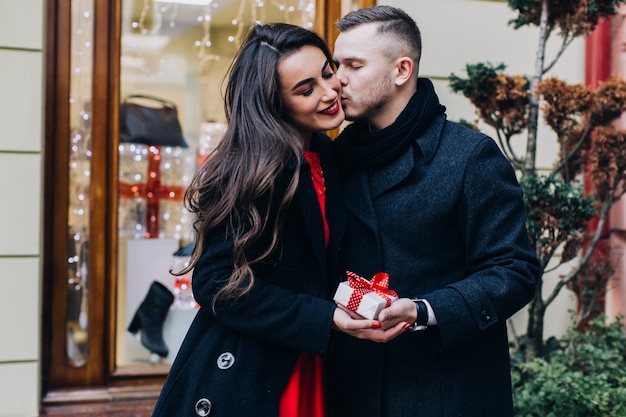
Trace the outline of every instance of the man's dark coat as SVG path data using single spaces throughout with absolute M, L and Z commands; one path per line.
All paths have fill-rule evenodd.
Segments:
M 390 273 L 390 287 L 402 297 L 424 297 L 432 305 L 438 325 L 423 332 L 407 332 L 387 344 L 378 344 L 338 335 L 329 352 L 329 381 L 332 417 L 497 417 L 512 416 L 512 400 L 506 320 L 530 301 L 535 292 L 538 262 L 529 242 L 525 226 L 526 215 L 519 186 L 512 168 L 491 138 L 448 121 L 441 114 L 402 156 L 387 166 L 373 170 L 346 169 L 343 184 L 348 216 L 348 223 L 342 258 L 346 268 L 368 278 L 381 271 Z

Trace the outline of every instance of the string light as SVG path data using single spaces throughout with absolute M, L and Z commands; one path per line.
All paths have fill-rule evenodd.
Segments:
M 192 6 L 201 6 L 201 13 L 197 15 L 196 20 L 201 26 L 201 37 L 193 42 L 201 65 L 212 60 L 219 60 L 220 56 L 211 52 L 213 42 L 211 38 L 212 18 L 213 10 L 220 7 L 219 2 L 212 0 L 144 0 L 138 20 L 131 22 L 131 27 L 144 35 L 156 35 L 162 26 L 165 15 L 169 13 L 168 27 L 172 29 L 176 28 L 176 19 L 179 14 L 179 5 Z M 231 24 L 236 28 L 235 34 L 227 34 L 224 40 L 234 44 L 235 49 L 239 48 L 250 26 L 254 24 L 261 24 L 267 22 L 268 8 L 271 7 L 282 12 L 284 22 L 300 25 L 307 28 L 312 28 L 315 15 L 315 3 L 310 0 L 295 0 L 273 1 L 269 4 L 264 0 L 240 0 L 236 16 L 231 20 Z M 245 19 L 246 9 L 249 14 L 249 18 Z M 146 24 L 151 22 L 151 28 Z
M 200 40 L 195 42 L 195 44 L 198 49 L 198 57 L 201 64 L 205 62 L 216 58 L 216 56 L 210 53 L 209 50 L 212 45 L 211 38 L 211 9 L 210 4 L 213 2 L 209 1 L 209 3 L 204 6 L 204 11 L 203 15 L 198 16 L 198 21 L 201 22 L 203 36 Z
M 236 33 L 227 37 L 228 42 L 234 43 L 235 48 L 239 48 L 248 29 L 253 24 L 261 24 L 267 22 L 267 13 L 268 7 L 273 7 L 282 12 L 284 22 L 300 25 L 307 28 L 312 28 L 315 16 L 315 5 L 313 1 L 299 0 L 295 0 L 283 2 L 273 1 L 270 6 L 267 6 L 264 0 L 240 0 L 238 11 L 236 17 L 232 19 L 231 24 L 237 28 Z M 247 3 L 250 7 L 250 19 L 246 20 L 244 17 Z

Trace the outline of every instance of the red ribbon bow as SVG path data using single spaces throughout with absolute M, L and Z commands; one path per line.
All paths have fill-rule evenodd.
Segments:
M 347 306 L 351 311 L 356 311 L 364 295 L 371 292 L 374 292 L 386 300 L 385 308 L 391 305 L 392 297 L 396 299 L 399 297 L 395 291 L 388 289 L 389 283 L 389 277 L 388 273 L 382 272 L 376 273 L 370 281 L 348 270 L 346 274 L 349 286 L 354 289 Z

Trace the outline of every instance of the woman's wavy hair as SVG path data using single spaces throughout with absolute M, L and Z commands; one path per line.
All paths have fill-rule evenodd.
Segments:
M 175 274 L 182 275 L 194 268 L 205 248 L 206 238 L 213 228 L 226 226 L 226 233 L 234 242 L 234 270 L 213 301 L 214 309 L 218 300 L 231 300 L 246 294 L 253 286 L 255 278 L 251 266 L 269 256 L 279 245 L 280 215 L 295 193 L 299 179 L 299 170 L 295 169 L 286 186 L 280 184 L 279 177 L 289 165 L 298 166 L 302 157 L 303 143 L 295 127 L 288 122 L 280 92 L 278 67 L 282 60 L 308 45 L 319 47 L 332 64 L 332 54 L 323 39 L 313 31 L 283 22 L 253 26 L 228 71 L 224 106 L 228 126 L 224 137 L 213 153 L 200 166 L 185 194 L 185 206 L 197 216 L 194 225 L 196 241 L 189 265 Z M 265 245 L 259 249 L 252 246 Z

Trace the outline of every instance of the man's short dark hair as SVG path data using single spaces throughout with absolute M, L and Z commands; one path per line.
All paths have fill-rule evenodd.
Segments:
M 387 34 L 396 38 L 401 42 L 405 43 L 409 50 L 408 52 L 417 65 L 421 57 L 422 46 L 421 35 L 420 31 L 416 23 L 404 10 L 390 6 L 382 5 L 360 9 L 350 12 L 337 21 L 337 26 L 340 32 L 344 32 L 364 24 L 373 23 L 378 23 L 377 32 L 383 34 Z

